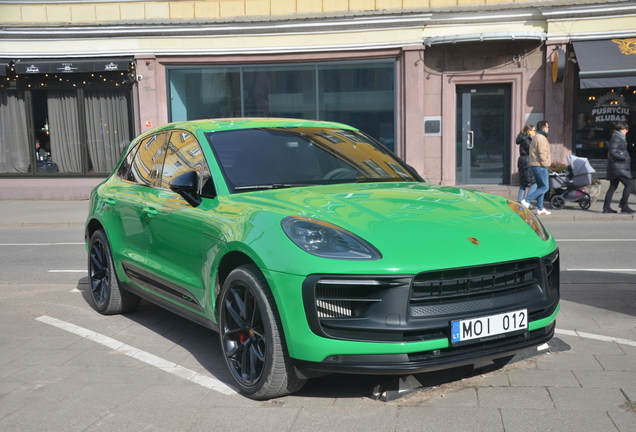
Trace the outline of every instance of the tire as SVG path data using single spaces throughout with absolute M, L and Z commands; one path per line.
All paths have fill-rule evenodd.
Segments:
M 558 210 L 562 209 L 565 205 L 565 199 L 560 195 L 555 195 L 551 197 L 550 202 L 552 208 L 556 210 Z
M 254 265 L 243 265 L 232 271 L 224 283 L 218 300 L 219 310 L 219 332 L 222 351 L 231 376 L 237 388 L 244 394 L 253 399 L 262 400 L 284 396 L 300 390 L 306 381 L 297 377 L 288 355 L 278 312 L 271 292 L 260 270 Z
M 579 205 L 583 210 L 587 210 L 590 208 L 591 204 L 591 198 L 588 196 L 583 196 L 579 201 Z
M 131 312 L 137 308 L 141 298 L 121 288 L 114 267 L 110 246 L 104 231 L 100 229 L 93 233 L 90 240 L 89 247 L 88 265 L 91 306 L 101 314 L 107 315 Z

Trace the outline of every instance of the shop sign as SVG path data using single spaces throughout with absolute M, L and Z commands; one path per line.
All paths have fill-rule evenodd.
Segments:
M 623 122 L 628 122 L 630 111 L 629 106 L 625 101 L 623 97 L 613 92 L 609 92 L 605 96 L 600 97 L 592 110 L 591 115 L 594 123 Z

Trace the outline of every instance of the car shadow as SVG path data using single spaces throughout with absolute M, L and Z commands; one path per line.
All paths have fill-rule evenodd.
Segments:
M 385 399 L 383 395 L 393 392 L 394 398 L 408 394 L 410 390 L 431 388 L 497 370 L 507 363 L 499 363 L 487 362 L 477 366 L 465 366 L 437 371 L 409 375 L 376 375 L 332 374 L 317 378 L 310 379 L 302 389 L 289 397 L 328 398 L 356 398 Z M 164 309 L 143 299 L 137 311 L 123 315 L 136 324 L 145 328 L 189 352 L 199 365 L 214 377 L 232 388 L 232 380 L 226 366 L 220 346 L 218 333 Z M 636 275 L 620 275 L 600 273 L 591 275 L 569 272 L 565 276 L 562 271 L 562 299 L 595 307 L 603 307 L 611 311 L 631 314 L 636 317 L 636 291 L 632 288 L 636 282 Z M 90 306 L 88 278 L 78 280 L 78 288 L 86 301 Z M 597 282 L 612 285 L 609 290 L 599 290 Z M 184 365 L 184 367 L 196 370 L 198 365 Z

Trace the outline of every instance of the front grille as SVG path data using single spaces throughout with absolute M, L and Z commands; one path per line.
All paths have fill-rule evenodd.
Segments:
M 511 304 L 527 302 L 540 298 L 543 294 L 538 283 L 540 276 L 540 264 L 538 259 L 527 260 L 464 268 L 442 270 L 420 273 L 414 278 L 409 304 L 411 316 L 418 317 L 456 313 L 487 308 L 495 308 Z
M 383 294 L 388 288 L 396 286 L 396 281 L 388 278 L 384 279 L 331 278 L 321 278 L 315 282 L 315 299 L 318 318 L 357 318 L 365 316 L 371 307 L 375 304 L 381 302 L 384 296 Z
M 314 333 L 322 337 L 345 340 L 389 342 L 411 342 L 435 339 L 450 338 L 450 321 L 521 309 L 526 309 L 532 321 L 549 317 L 558 305 L 559 291 L 559 267 L 558 250 L 545 257 L 479 266 L 422 272 L 416 275 L 350 275 L 314 274 L 307 277 L 303 283 L 303 304 L 309 326 Z

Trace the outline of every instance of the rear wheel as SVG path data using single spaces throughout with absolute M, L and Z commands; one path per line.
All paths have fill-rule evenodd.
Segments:
M 90 287 L 90 298 L 93 308 L 99 312 L 106 315 L 130 312 L 134 311 L 140 303 L 139 297 L 121 288 L 116 275 L 112 258 L 110 246 L 104 231 L 100 229 L 94 232 L 90 239 L 89 248 L 88 266 Z
M 558 210 L 562 209 L 565 205 L 565 199 L 560 195 L 555 195 L 551 197 L 550 202 L 552 208 Z
M 306 381 L 297 377 L 288 355 L 277 309 L 271 292 L 262 274 L 255 265 L 244 265 L 232 271 L 223 285 L 219 298 L 219 329 L 221 345 L 226 362 L 233 380 L 239 390 L 250 398 L 262 400 L 287 395 L 299 390 Z

